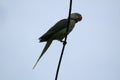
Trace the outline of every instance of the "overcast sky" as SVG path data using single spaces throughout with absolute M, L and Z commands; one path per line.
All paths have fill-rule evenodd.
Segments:
M 0 0 L 0 80 L 54 80 L 56 70 L 58 62 L 62 47 L 62 43 L 58 41 L 54 41 L 46 53 L 42 58 L 34 70 L 32 68 L 44 47 L 45 43 L 39 43 L 38 38 L 41 36 L 51 27 L 58 21 L 64 18 L 68 17 L 69 4 L 69 0 Z M 83 15 L 83 21 L 77 23 L 74 29 L 68 37 L 67 43 L 64 54 L 59 74 L 58 80 L 120 80 L 120 0 L 73 0 L 72 12 L 77 12 Z

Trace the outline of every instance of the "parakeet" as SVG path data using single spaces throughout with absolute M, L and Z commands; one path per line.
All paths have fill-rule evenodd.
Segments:
M 67 33 L 66 32 L 68 19 L 63 19 L 58 22 L 52 27 L 42 36 L 39 38 L 40 42 L 47 42 L 41 54 L 38 59 L 33 68 L 33 70 L 43 55 L 49 47 L 51 44 L 53 40 L 58 40 L 62 42 L 64 41 L 62 41 L 64 37 L 65 37 Z M 70 16 L 70 20 L 68 34 L 72 31 L 74 27 L 77 22 L 82 20 L 82 18 L 81 14 L 77 13 L 72 13 Z

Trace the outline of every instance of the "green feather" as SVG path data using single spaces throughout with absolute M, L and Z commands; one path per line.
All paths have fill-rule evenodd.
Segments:
M 53 40 L 48 40 L 41 54 L 37 60 L 33 68 L 34 69 L 39 61 L 43 55 L 47 50 L 51 44 Z
M 57 23 L 44 34 L 44 35 L 39 38 L 39 39 L 41 42 L 46 41 L 50 38 L 51 38 L 51 35 L 52 37 L 54 33 L 55 34 L 60 31 L 66 28 L 67 26 L 67 21 L 69 20 L 65 19 L 62 19 L 64 20 L 61 20 Z

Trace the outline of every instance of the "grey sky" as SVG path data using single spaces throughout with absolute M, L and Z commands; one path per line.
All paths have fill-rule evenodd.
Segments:
M 54 80 L 56 70 L 58 61 L 61 51 L 62 47 L 62 43 L 55 41 L 53 43 L 50 47 L 46 53 L 42 58 L 34 70 L 32 68 L 40 54 L 45 44 L 46 43 L 38 43 L 38 38 L 42 35 L 52 26 L 58 21 L 63 18 L 67 18 L 68 12 L 69 0 L 32 0 L 0 0 L 0 55 L 1 53 L 0 60 L 0 80 Z M 120 80 L 120 0 L 73 0 L 73 5 L 72 12 L 77 12 L 82 14 L 83 18 L 82 22 L 77 23 L 74 29 L 68 37 L 68 43 L 66 47 L 61 66 L 59 75 L 58 80 Z

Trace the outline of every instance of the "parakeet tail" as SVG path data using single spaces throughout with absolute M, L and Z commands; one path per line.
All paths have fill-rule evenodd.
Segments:
M 47 50 L 51 44 L 53 40 L 48 40 L 41 54 L 37 60 L 34 66 L 33 65 L 33 69 L 34 69 L 39 61 L 43 55 Z

